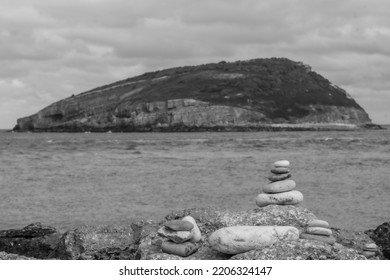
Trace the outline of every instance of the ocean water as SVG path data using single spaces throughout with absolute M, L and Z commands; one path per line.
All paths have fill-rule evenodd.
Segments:
M 290 160 L 292 177 L 297 183 L 296 189 L 304 194 L 303 206 L 312 211 L 318 218 L 327 220 L 332 226 L 356 230 L 373 228 L 390 219 L 390 129 L 382 130 L 318 132 L 172 133 L 10 133 L 0 132 L 0 229 L 19 228 L 34 222 L 40 222 L 64 230 L 83 224 L 101 224 L 126 223 L 135 219 L 160 219 L 173 210 L 209 206 L 241 210 L 256 208 L 255 198 L 261 191 L 262 185 L 267 184 L 267 177 L 274 161 L 281 159 Z

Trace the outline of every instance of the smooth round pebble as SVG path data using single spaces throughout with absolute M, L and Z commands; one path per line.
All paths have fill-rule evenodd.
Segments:
M 271 174 L 268 178 L 269 181 L 274 182 L 284 180 L 290 178 L 292 175 L 290 173 L 286 173 L 284 174 Z
M 328 236 L 332 235 L 332 230 L 328 229 L 330 228 L 316 227 L 307 227 L 306 229 L 306 233 L 318 235 L 321 235 Z
M 316 219 L 317 220 L 312 220 L 308 222 L 307 226 L 310 227 L 316 227 L 329 228 L 329 223 L 327 221 Z
M 291 180 L 285 180 L 281 181 L 277 181 L 266 185 L 262 187 L 263 192 L 270 194 L 286 192 L 293 190 L 296 186 L 296 185 L 295 181 Z
M 182 220 L 171 220 L 164 223 L 164 226 L 172 230 L 177 231 L 189 231 L 193 229 L 194 227 L 194 226 L 191 222 Z
M 364 250 L 373 251 L 374 251 L 378 250 L 378 246 L 374 243 L 368 243 L 364 245 Z
M 274 163 L 274 167 L 288 167 L 290 166 L 290 162 L 287 160 L 280 160 L 275 162 Z
M 370 258 L 375 257 L 377 253 L 373 251 L 363 251 L 362 254 L 363 255 L 367 258 Z
M 329 236 L 317 235 L 305 233 L 301 233 L 300 237 L 301 239 L 316 240 L 318 241 L 327 243 L 333 245 L 335 242 L 336 244 L 336 240 L 333 236 Z
M 212 233 L 209 238 L 209 244 L 216 251 L 227 254 L 237 254 L 271 245 L 279 241 L 288 240 L 295 240 L 299 239 L 299 231 L 297 228 L 290 226 L 235 226 L 233 227 L 228 227 L 222 228 Z
M 182 219 L 183 221 L 187 221 L 193 224 L 194 227 L 193 228 L 191 231 L 192 235 L 193 235 L 190 241 L 195 242 L 195 243 L 200 241 L 201 239 L 201 232 L 194 218 L 190 216 L 187 216 Z
M 281 193 L 270 194 L 264 193 L 259 194 L 256 198 L 256 202 L 257 206 L 262 207 L 272 204 L 283 205 L 294 205 L 299 203 L 303 201 L 303 196 L 301 192 L 293 190 L 294 191 L 290 191 Z
M 164 253 L 172 254 L 184 257 L 186 257 L 192 254 L 198 250 L 198 246 L 195 244 L 191 242 L 186 242 L 179 244 L 170 241 L 166 241 L 161 244 L 161 248 Z
M 279 167 L 271 169 L 271 173 L 278 174 L 285 174 L 290 172 L 290 169 L 286 167 Z

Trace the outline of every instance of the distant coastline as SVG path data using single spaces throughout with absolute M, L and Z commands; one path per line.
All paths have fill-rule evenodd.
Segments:
M 156 126 L 136 127 L 138 128 L 131 127 L 125 128 L 127 127 L 97 128 L 93 128 L 75 127 L 72 131 L 69 128 L 63 129 L 56 127 L 45 129 L 31 131 L 36 133 L 55 132 L 61 133 L 64 132 L 76 133 L 95 132 L 99 133 L 131 132 L 209 132 L 249 132 L 272 131 L 351 131 L 364 129 L 373 130 L 371 129 L 378 130 L 390 128 L 390 125 L 367 124 L 361 125 L 338 123 L 302 123 L 298 124 L 276 123 L 274 124 L 244 125 L 205 126 L 184 126 L 179 125 L 173 126 Z M 0 132 L 24 132 L 13 129 L 0 129 Z

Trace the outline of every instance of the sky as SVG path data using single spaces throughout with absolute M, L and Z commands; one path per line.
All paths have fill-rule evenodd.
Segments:
M 212 62 L 245 60 L 255 58 L 284 57 L 310 65 L 313 70 L 347 91 L 368 113 L 374 123 L 390 125 L 390 0 L 329 0 L 325 1 L 303 0 L 133 0 L 0 0 L 0 129 L 13 128 L 18 118 L 33 114 L 56 101 L 93 88 L 147 72 L 178 66 L 195 65 Z

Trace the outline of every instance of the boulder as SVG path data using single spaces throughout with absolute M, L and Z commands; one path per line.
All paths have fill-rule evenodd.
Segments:
M 284 240 L 294 240 L 299 239 L 299 230 L 290 226 L 236 226 L 234 227 L 226 227 L 218 230 L 209 236 L 209 243 L 213 249 L 219 252 L 227 254 L 237 254 L 271 245 Z
M 256 250 L 252 250 L 245 253 L 235 255 L 230 259 L 235 260 L 362 260 L 367 259 L 357 251 L 353 249 L 345 247 L 339 244 L 331 245 L 319 241 L 299 239 L 300 240 L 282 241 L 266 247 Z
M 49 259 L 54 257 L 54 252 L 61 236 L 61 234 L 54 227 L 43 225 L 40 223 L 33 223 L 21 229 L 12 229 L 0 231 L 0 251 L 3 251 L 7 253 L 22 255 L 39 259 Z
M 375 230 L 369 230 L 365 232 L 372 240 L 376 243 L 383 254 L 384 258 L 389 259 L 390 259 L 390 222 L 386 222 L 377 227 Z
M 56 258 L 61 259 L 68 259 L 77 260 L 81 259 L 86 260 L 98 260 L 135 259 L 136 248 L 137 246 L 134 232 L 132 226 L 83 226 L 67 232 L 63 235 L 56 249 Z

